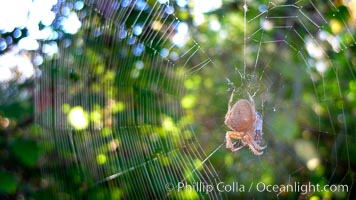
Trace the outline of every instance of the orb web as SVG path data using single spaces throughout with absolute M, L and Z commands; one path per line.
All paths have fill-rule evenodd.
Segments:
M 58 175 L 51 173 L 51 166 L 43 170 L 50 179 L 66 180 L 70 174 L 75 174 L 75 188 L 58 183 L 57 191 L 74 194 L 81 189 L 85 198 L 93 194 L 114 198 L 120 197 L 133 198 L 198 198 L 251 197 L 268 196 L 277 197 L 306 195 L 310 197 L 320 193 L 310 191 L 302 195 L 301 191 L 283 192 L 257 191 L 257 183 L 284 185 L 295 184 L 347 185 L 349 189 L 339 194 L 350 197 L 354 179 L 350 156 L 350 150 L 355 138 L 352 134 L 351 118 L 352 97 L 355 79 L 354 61 L 348 61 L 355 55 L 352 51 L 355 45 L 354 30 L 347 7 L 330 1 L 326 3 L 308 0 L 291 3 L 282 1 L 244 2 L 237 5 L 239 9 L 238 15 L 243 23 L 224 22 L 223 29 L 229 31 L 236 25 L 243 31 L 243 37 L 235 39 L 242 45 L 237 54 L 223 51 L 211 53 L 209 44 L 201 42 L 187 31 L 187 24 L 176 17 L 173 3 L 156 1 L 88 1 L 77 12 L 82 26 L 78 33 L 61 41 L 59 55 L 50 62 L 41 66 L 42 76 L 37 80 L 36 97 L 36 120 L 43 128 L 42 137 L 51 151 L 48 160 L 54 157 L 62 162 Z M 262 156 L 256 156 L 247 150 L 231 153 L 223 149 L 225 128 L 223 120 L 229 96 L 234 88 L 238 98 L 247 98 L 247 93 L 254 94 L 256 109 L 263 117 L 263 142 L 268 146 Z M 215 188 L 221 182 L 225 184 L 234 182 L 247 187 L 244 192 L 222 192 Z M 199 118 L 199 106 L 209 107 L 208 113 L 213 112 L 219 113 L 219 117 Z M 214 93 L 222 101 L 217 102 L 204 101 L 204 92 Z M 320 178 L 316 180 L 302 179 L 304 173 L 314 173 Z M 68 1 L 58 5 L 58 13 L 65 7 L 70 7 L 74 2 Z M 194 186 L 204 184 L 202 188 L 178 188 L 181 183 Z M 211 81 L 223 82 L 224 87 L 213 87 Z M 226 61 L 218 55 L 230 54 L 231 61 Z M 234 177 L 217 173 L 226 170 Z M 203 82 L 204 87 L 196 87 L 193 83 Z M 343 176 L 337 173 L 346 166 Z M 208 137 L 213 142 L 203 145 Z M 214 186 L 213 191 L 207 192 L 208 186 Z M 224 161 L 218 160 L 219 155 L 224 155 Z M 323 191 L 320 195 L 327 195 L 328 191 Z M 195 120 L 189 112 L 194 112 Z M 267 166 L 275 166 L 274 171 Z

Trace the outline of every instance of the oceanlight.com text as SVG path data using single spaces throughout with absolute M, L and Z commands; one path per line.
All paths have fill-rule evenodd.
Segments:
M 326 185 L 322 186 L 319 184 L 312 184 L 309 182 L 306 184 L 301 184 L 298 182 L 294 182 L 294 184 L 279 185 L 265 184 L 264 182 L 260 182 L 256 184 L 256 190 L 259 192 L 272 192 L 280 194 L 280 193 L 289 192 L 295 192 L 303 194 L 318 192 L 330 191 L 331 192 L 347 192 L 350 190 L 349 189 L 348 185 Z
M 194 191 L 198 192 L 209 193 L 214 191 L 223 192 L 267 192 L 274 193 L 278 194 L 288 192 L 294 192 L 303 194 L 328 191 L 333 192 L 349 192 L 349 185 L 328 185 L 312 184 L 309 182 L 305 184 L 299 183 L 301 182 L 296 182 L 288 184 L 269 184 L 262 182 L 258 182 L 256 183 L 252 182 L 249 184 L 241 184 L 238 182 L 234 182 L 230 183 L 220 182 L 215 185 L 204 183 L 206 182 L 194 182 L 190 183 L 186 182 L 178 182 L 177 184 L 167 183 L 166 186 L 166 190 L 171 191 L 169 190 L 184 191 Z

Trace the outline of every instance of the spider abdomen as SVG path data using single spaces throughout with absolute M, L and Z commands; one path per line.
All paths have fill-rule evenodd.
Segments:
M 237 131 L 242 132 L 249 130 L 253 126 L 256 119 L 255 113 L 254 113 L 252 108 L 250 102 L 244 99 L 241 99 L 234 104 L 230 112 L 229 114 L 228 112 L 229 117 L 226 117 L 225 122 L 226 125 L 233 130 Z

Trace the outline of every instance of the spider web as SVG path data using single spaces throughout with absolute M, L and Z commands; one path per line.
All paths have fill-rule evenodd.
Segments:
M 77 11 L 82 24 L 80 32 L 74 37 L 65 36 L 59 45 L 61 53 L 48 64 L 41 67 L 42 75 L 38 81 L 36 93 L 36 120 L 43 128 L 42 137 L 51 153 L 46 160 L 58 159 L 61 165 L 44 168 L 44 174 L 51 180 L 64 180 L 56 186 L 56 191 L 87 198 L 129 198 L 140 199 L 149 197 L 157 199 L 172 198 L 186 198 L 261 197 L 268 195 L 283 197 L 286 193 L 248 191 L 240 192 L 221 192 L 214 190 L 207 192 L 207 186 L 216 186 L 221 182 L 226 184 L 237 182 L 241 185 L 254 188 L 258 182 L 273 184 L 288 184 L 309 182 L 340 185 L 345 184 L 349 186 L 346 196 L 350 193 L 354 181 L 350 150 L 355 138 L 348 123 L 353 117 L 346 114 L 351 107 L 345 96 L 349 89 L 341 77 L 347 74 L 347 80 L 355 80 L 355 68 L 353 62 L 348 61 L 350 50 L 355 45 L 354 30 L 340 10 L 346 8 L 329 1 L 299 1 L 292 3 L 269 1 L 262 3 L 248 2 L 238 5 L 241 11 L 244 38 L 238 38 L 242 47 L 240 53 L 231 59 L 234 63 L 228 65 L 216 55 L 209 53 L 210 48 L 187 34 L 177 43 L 178 30 L 186 25 L 175 16 L 173 3 L 134 1 L 97 1 L 87 0 L 84 8 Z M 242 150 L 237 153 L 222 154 L 222 150 L 225 127 L 222 123 L 227 101 L 232 89 L 237 89 L 237 98 L 247 98 L 247 92 L 254 95 L 256 110 L 262 113 L 264 121 L 264 141 L 268 146 L 263 156 L 257 157 L 247 150 Z M 191 111 L 189 104 L 193 101 L 191 97 L 197 90 L 189 90 L 186 84 L 200 78 L 225 82 L 225 88 L 208 89 L 223 101 L 213 104 L 201 102 L 201 106 L 209 106 L 212 110 L 223 114 L 215 122 L 196 120 L 195 124 L 200 128 L 193 128 L 187 112 Z M 299 180 L 301 175 L 315 170 L 319 180 Z M 333 34 L 331 20 L 337 17 L 340 26 L 344 27 L 343 31 Z M 304 79 L 308 79 L 312 89 L 309 96 L 302 96 Z M 66 1 L 54 8 L 60 13 L 63 8 L 71 8 L 76 2 Z M 342 71 L 334 58 L 343 57 L 349 69 Z M 318 174 L 320 162 L 330 170 L 331 174 Z M 336 88 L 330 88 L 326 76 L 336 79 Z M 180 183 L 196 186 L 192 190 L 188 188 L 178 189 Z M 210 133 L 211 145 L 202 146 L 206 141 L 206 132 Z M 71 174 L 75 185 L 65 185 Z M 53 174 L 51 167 L 61 169 L 59 174 Z M 337 99 L 329 99 L 335 91 L 339 94 Z M 302 98 L 307 100 L 313 107 L 301 103 Z M 220 173 L 225 171 L 236 176 L 228 177 Z M 332 107 L 334 102 L 338 102 L 338 108 Z M 206 125 L 212 126 L 212 130 L 206 130 Z M 203 97 L 204 89 L 197 94 Z M 302 77 L 292 78 L 296 73 Z M 224 161 L 219 159 L 220 155 L 224 155 Z M 333 13 L 323 13 L 329 9 Z M 343 169 L 345 160 L 347 169 Z M 268 166 L 275 166 L 274 171 Z M 333 144 L 325 144 L 331 140 Z
M 177 186 L 178 182 L 204 180 L 205 183 L 214 184 L 218 183 L 218 176 L 211 164 L 206 161 L 202 167 L 201 162 L 207 157 L 192 131 L 192 129 L 185 121 L 183 110 L 180 106 L 180 97 L 185 93 L 181 86 L 186 74 L 176 76 L 179 70 L 175 63 L 181 63 L 182 67 L 189 69 L 187 62 L 194 59 L 196 63 L 190 70 L 198 69 L 211 62 L 208 57 L 203 61 L 195 57 L 200 46 L 192 40 L 185 48 L 179 49 L 171 40 L 180 22 L 172 13 L 173 6 L 162 4 L 156 1 L 152 5 L 142 1 L 112 1 L 87 1 L 84 9 L 78 12 L 82 22 L 82 31 L 74 38 L 66 38 L 59 45 L 61 52 L 50 64 L 42 67 L 42 76 L 38 81 L 36 104 L 37 121 L 44 129 L 43 140 L 50 141 L 47 149 L 55 149 L 48 159 L 54 156 L 61 160 L 61 167 L 67 168 L 54 176 L 55 180 L 66 177 L 69 169 L 77 176 L 78 188 L 70 188 L 60 183 L 56 191 L 73 195 L 83 186 L 83 182 L 88 185 L 83 188 L 87 191 L 77 197 L 92 198 L 128 198 L 141 199 L 149 197 L 154 199 L 173 198 L 184 198 L 185 193 L 175 193 L 173 189 Z M 57 12 L 74 5 L 70 1 L 58 5 Z M 195 195 L 221 198 L 221 194 L 214 192 L 207 194 L 199 193 Z M 45 169 L 51 177 L 50 169 Z M 167 51 L 171 57 L 167 58 Z M 177 123 L 181 124 L 178 128 Z

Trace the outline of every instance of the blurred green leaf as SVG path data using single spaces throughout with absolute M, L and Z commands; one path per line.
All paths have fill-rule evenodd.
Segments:
M 34 142 L 30 140 L 17 139 L 12 143 L 10 147 L 12 152 L 14 155 L 19 161 L 20 162 L 25 165 L 31 167 L 35 165 L 38 159 L 40 154 L 39 149 L 35 142 Z
M 32 115 L 33 111 L 32 103 L 29 101 L 14 101 L 16 102 L 6 103 L 0 105 L 0 113 L 4 116 L 9 117 L 7 118 L 22 119 L 25 117 Z
M 16 178 L 10 173 L 3 170 L 0 170 L 0 193 L 11 194 L 15 192 L 17 188 L 18 183 L 17 182 Z

